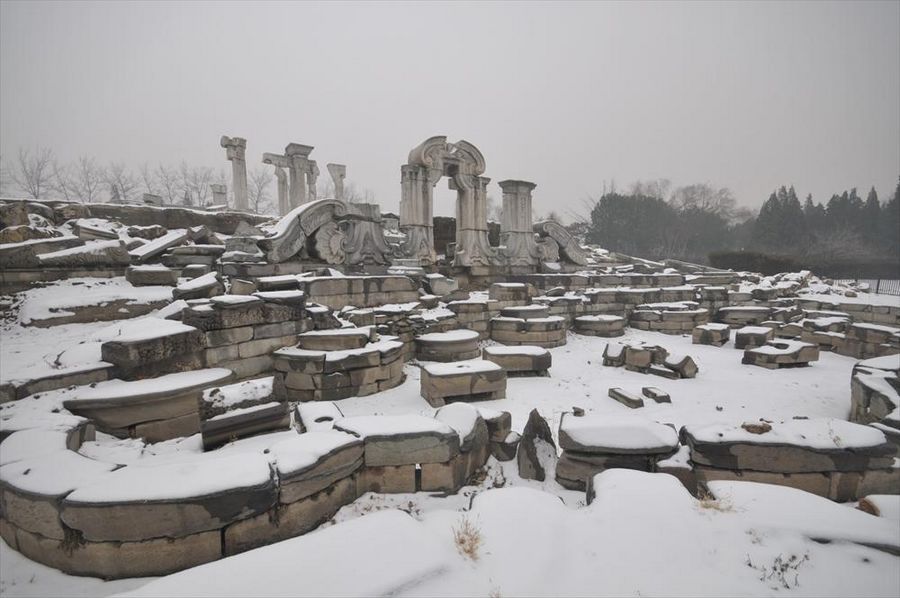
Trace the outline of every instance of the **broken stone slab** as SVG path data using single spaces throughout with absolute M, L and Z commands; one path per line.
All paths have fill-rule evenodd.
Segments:
M 120 375 L 125 376 L 152 370 L 154 364 L 165 364 L 171 359 L 185 358 L 184 366 L 202 363 L 202 358 L 198 357 L 205 347 L 205 337 L 201 331 L 178 322 L 154 318 L 148 319 L 123 329 L 122 333 L 113 340 L 103 342 L 101 346 L 101 358 L 117 367 Z
M 460 450 L 459 436 L 450 426 L 433 418 L 415 415 L 405 415 L 385 416 L 366 416 L 346 417 L 335 422 L 334 429 L 354 434 L 365 442 L 365 463 L 367 467 L 394 466 L 447 462 L 458 454 Z
M 45 239 L 62 237 L 64 235 L 55 229 L 29 225 L 19 225 L 0 229 L 0 244 L 7 244 L 20 243 L 25 241 Z
M 220 275 L 214 271 L 203 275 L 178 285 L 173 291 L 173 299 L 177 300 L 182 299 L 186 300 L 204 298 L 210 298 L 225 293 L 225 288 Z
M 552 432 L 547 422 L 535 408 L 530 413 L 518 443 L 517 458 L 518 471 L 521 478 L 542 481 L 546 479 L 547 469 L 557 461 L 556 446 L 552 437 Z
M 735 340 L 734 345 L 736 349 L 747 349 L 764 345 L 769 341 L 774 340 L 775 333 L 772 328 L 761 326 L 745 326 L 735 331 Z
M 521 345 L 517 346 L 491 346 L 482 348 L 482 358 L 500 365 L 510 375 L 536 375 L 540 376 L 547 375 L 548 371 L 552 364 L 552 356 L 548 350 L 537 346 Z
M 819 348 L 816 344 L 784 339 L 770 341 L 762 346 L 745 350 L 742 363 L 764 367 L 770 369 L 775 369 L 783 367 L 806 366 L 819 359 Z
M 638 396 L 617 387 L 613 387 L 608 389 L 608 396 L 631 409 L 642 408 L 644 405 L 643 399 Z
M 490 434 L 487 424 L 476 407 L 463 403 L 455 403 L 438 408 L 435 414 L 434 418 L 448 425 L 459 434 L 460 452 L 467 453 L 476 448 L 486 449 L 489 441 Z
M 561 455 L 556 466 L 556 481 L 565 488 L 572 490 L 586 490 L 589 481 L 594 476 L 608 469 L 629 469 L 648 472 L 652 471 L 656 460 L 656 456 L 637 454 L 610 454 L 606 455 L 578 453 L 566 450 Z
M 295 420 L 301 432 L 323 431 L 332 429 L 335 421 L 344 417 L 344 415 L 340 409 L 335 403 L 329 402 L 311 402 L 309 403 L 298 403 L 296 407 Z
M 589 416 L 577 417 L 565 412 L 560 420 L 559 433 L 560 449 L 577 453 L 602 454 L 630 454 L 669 455 L 678 449 L 678 435 L 673 427 L 638 416 Z
M 665 359 L 663 363 L 665 367 L 678 373 L 681 378 L 693 378 L 697 375 L 699 368 L 691 357 L 686 355 L 669 354 Z
M 64 236 L 50 239 L 37 239 L 15 243 L 7 243 L 0 245 L 0 268 L 6 269 L 29 268 L 40 267 L 41 263 L 37 255 L 61 251 L 84 245 L 84 241 L 74 236 Z
M 375 340 L 374 336 L 376 335 L 374 327 L 363 327 L 361 328 L 346 328 L 311 331 L 298 335 L 298 344 L 300 348 L 309 350 L 328 351 L 356 349 L 362 348 L 371 340 Z
M 223 414 L 215 416 L 201 422 L 200 429 L 204 450 L 208 451 L 230 442 L 257 434 L 289 429 L 291 424 L 290 412 L 287 403 L 270 402 L 262 404 L 232 410 Z
M 162 236 L 152 240 L 145 244 L 129 252 L 132 261 L 142 263 L 160 255 L 168 249 L 186 243 L 189 239 L 189 232 L 185 229 L 171 230 Z
M 430 293 L 434 295 L 442 297 L 448 295 L 458 289 L 458 283 L 455 279 L 446 277 L 440 274 L 433 273 L 426 275 L 425 282 Z
M 749 326 L 758 325 L 762 322 L 770 319 L 771 308 L 760 306 L 733 306 L 720 308 L 717 313 L 717 318 L 720 322 L 728 324 L 734 328 Z
M 183 323 L 203 331 L 220 330 L 265 324 L 267 320 L 263 300 L 251 295 L 219 295 L 212 297 L 208 304 L 190 308 L 183 311 L 182 316 Z
M 730 326 L 722 323 L 708 323 L 694 327 L 692 334 L 692 340 L 693 344 L 702 344 L 716 346 L 723 346 L 730 338 Z
M 126 271 L 125 276 L 126 280 L 134 286 L 176 286 L 178 279 L 178 272 L 162 265 L 147 265 L 143 266 L 129 266 Z
M 683 428 L 681 433 L 686 445 L 691 448 L 691 460 L 695 463 L 722 469 L 785 473 L 827 472 L 838 471 L 864 471 L 872 469 L 885 469 L 891 467 L 897 448 L 888 441 L 882 432 L 872 427 L 836 419 L 816 418 L 772 422 L 763 427 L 735 424 L 688 425 Z
M 101 429 L 111 430 L 124 429 L 146 423 L 188 417 L 195 418 L 198 429 L 192 432 L 199 431 L 199 404 L 204 389 L 223 384 L 230 380 L 232 372 L 221 367 L 193 372 L 182 372 L 144 380 L 117 383 L 113 382 L 79 391 L 76 396 L 64 401 L 63 406 L 76 415 L 82 415 L 97 423 Z
M 364 463 L 364 443 L 354 435 L 334 430 L 323 430 L 300 434 L 293 438 L 281 441 L 270 447 L 269 452 L 274 458 L 275 466 L 279 477 L 280 489 L 279 500 L 281 504 L 288 504 L 308 497 L 330 486 L 339 480 L 347 478 L 362 467 Z
M 491 455 L 499 461 L 503 462 L 510 461 L 516 458 L 518 447 L 522 437 L 517 433 L 510 431 L 503 440 L 490 443 Z
M 48 253 L 42 253 L 37 255 L 38 264 L 42 267 L 69 267 L 73 268 L 91 266 L 127 266 L 130 262 L 125 243 L 117 239 L 112 241 L 92 241 L 83 245 Z
M 164 537 L 178 538 L 209 530 L 218 530 L 230 523 L 267 511 L 276 503 L 276 485 L 268 460 L 263 454 L 233 453 L 225 455 L 211 453 L 157 465 L 143 466 L 126 466 L 106 474 L 89 485 L 77 488 L 62 501 L 61 518 L 67 526 L 79 532 L 84 539 L 91 541 L 130 542 Z
M 422 367 L 420 393 L 433 407 L 440 407 L 448 400 L 476 400 L 505 398 L 506 374 L 502 367 L 495 363 L 484 360 L 458 362 L 443 364 L 429 364 Z
M 671 399 L 669 394 L 656 387 L 642 387 L 642 393 L 645 397 L 649 398 L 657 403 L 671 403 Z

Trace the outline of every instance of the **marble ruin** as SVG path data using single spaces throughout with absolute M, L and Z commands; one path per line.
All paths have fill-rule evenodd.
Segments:
M 476 493 L 509 472 L 595 497 L 594 476 L 612 468 L 673 475 L 693 496 L 706 496 L 715 480 L 745 480 L 788 486 L 841 502 L 900 492 L 900 304 L 808 293 L 815 279 L 809 272 L 762 275 L 635 258 L 583 245 L 558 222 L 532 222 L 533 182 L 502 179 L 502 221 L 489 233 L 486 159 L 472 143 L 433 136 L 411 150 L 401 168 L 399 230 L 392 230 L 377 204 L 351 202 L 345 194 L 346 165 L 327 163 L 334 196 L 317 198 L 313 146 L 289 142 L 282 153 L 264 153 L 261 162 L 275 169 L 279 217 L 252 214 L 248 204 L 245 138 L 223 136 L 220 141 L 232 166 L 233 205 L 228 209 L 226 185 L 214 184 L 212 207 L 0 199 L 0 291 L 17 338 L 38 338 L 51 353 L 4 370 L 0 387 L 0 537 L 30 559 L 71 574 L 115 578 L 163 575 L 307 533 L 368 493 Z M 745 420 L 737 409 L 706 405 L 720 423 L 671 425 L 673 409 L 701 402 L 692 395 L 702 387 L 724 396 L 736 391 L 716 379 L 722 366 L 794 393 L 796 376 L 815 376 L 849 360 L 846 403 L 849 421 L 822 417 Z M 443 254 L 434 249 L 433 189 L 444 178 L 456 193 L 455 239 Z M 144 451 L 159 441 L 178 453 Z M 542 414 L 527 401 L 546 395 Z M 63 324 L 73 331 L 46 341 Z

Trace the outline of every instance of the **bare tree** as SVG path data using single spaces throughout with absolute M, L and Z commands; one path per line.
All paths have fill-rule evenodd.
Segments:
M 669 192 L 671 185 L 670 179 L 660 178 L 658 179 L 643 181 L 639 180 L 632 183 L 629 191 L 631 195 L 642 195 L 662 200 L 665 200 Z
M 52 163 L 52 168 L 53 178 L 50 184 L 51 188 L 66 201 L 74 201 L 77 197 L 77 182 L 73 176 L 70 167 L 65 165 L 61 165 L 58 160 L 54 159 Z
M 0 196 L 5 196 L 9 192 L 9 188 L 11 180 L 7 169 L 2 159 L 2 156 L 0 156 Z
M 145 193 L 153 194 L 157 194 L 156 190 L 157 188 L 157 177 L 156 172 L 152 170 L 146 162 L 141 165 L 139 170 L 140 178 Z
M 213 173 L 212 169 L 208 167 L 189 167 L 186 161 L 182 161 L 179 166 L 178 174 L 180 181 L 181 195 L 187 193 L 196 198 L 198 207 L 206 205 L 209 192 L 209 183 L 211 182 Z
M 103 167 L 98 164 L 95 159 L 84 156 L 80 156 L 76 162 L 74 175 L 75 185 L 80 201 L 91 203 L 99 200 L 101 187 L 102 183 L 106 180 L 106 176 Z
M 248 199 L 255 212 L 260 214 L 275 213 L 275 207 L 270 200 L 268 189 L 273 179 L 273 174 L 267 169 L 257 167 L 252 170 L 249 175 L 248 186 Z
M 138 183 L 130 171 L 121 163 L 111 163 L 105 172 L 105 178 L 110 187 L 118 190 L 119 196 L 122 202 L 128 202 L 132 197 L 138 186 Z
M 33 154 L 24 148 L 20 148 L 18 154 L 18 160 L 9 174 L 12 180 L 20 190 L 33 198 L 40 198 L 48 189 L 52 181 L 52 174 L 53 152 L 48 148 L 37 149 Z
M 178 173 L 173 169 L 160 164 L 155 171 L 155 175 L 167 203 L 170 204 L 175 204 L 178 195 L 180 182 Z
M 677 188 L 672 194 L 670 202 L 673 206 L 681 210 L 692 209 L 717 215 L 727 220 L 732 217 L 736 203 L 734 196 L 727 187 L 716 188 L 707 183 L 700 183 Z

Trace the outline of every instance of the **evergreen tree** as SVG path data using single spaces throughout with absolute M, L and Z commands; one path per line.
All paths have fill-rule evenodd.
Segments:
M 869 192 L 863 210 L 863 216 L 862 220 L 863 228 L 862 232 L 868 244 L 874 245 L 878 245 L 879 230 L 880 228 L 881 208 L 876 191 L 873 185 Z

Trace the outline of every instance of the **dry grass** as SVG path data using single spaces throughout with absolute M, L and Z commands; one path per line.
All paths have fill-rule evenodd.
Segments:
M 702 509 L 719 511 L 720 512 L 729 512 L 735 510 L 732 501 L 727 497 L 718 499 L 708 492 L 701 491 L 698 496 L 698 506 Z
M 458 527 L 453 528 L 454 539 L 457 549 L 463 556 L 475 561 L 479 559 L 478 551 L 482 543 L 481 533 L 475 524 L 472 523 L 468 517 L 463 516 Z

